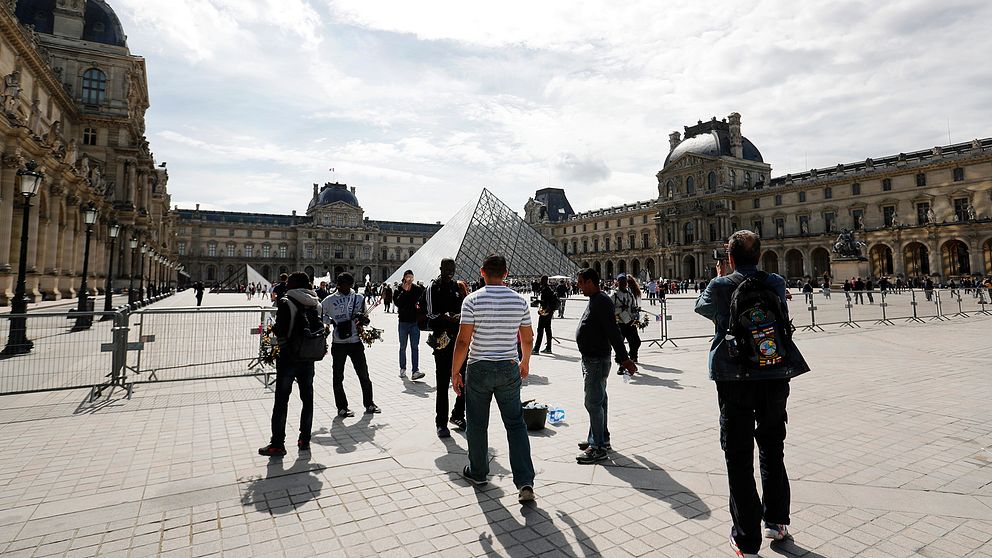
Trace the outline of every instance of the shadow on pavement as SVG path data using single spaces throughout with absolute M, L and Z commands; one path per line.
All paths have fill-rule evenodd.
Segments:
M 404 389 L 401 393 L 408 394 L 423 398 L 428 398 L 430 394 L 436 391 L 436 388 L 420 381 L 412 381 L 408 379 L 403 379 Z
M 642 466 L 638 467 L 613 466 L 605 465 L 603 469 L 618 479 L 629 484 L 633 488 L 645 494 L 668 503 L 680 515 L 688 519 L 705 519 L 711 516 L 711 510 L 693 491 L 677 482 L 660 466 L 638 455 L 628 459 L 635 464 L 639 461 Z M 611 455 L 611 459 L 624 458 L 622 454 L 616 452 Z M 688 497 L 679 498 L 680 493 Z
M 672 389 L 680 390 L 684 389 L 678 381 L 673 379 L 669 379 L 659 378 L 641 373 L 638 373 L 631 376 L 629 384 L 634 385 L 640 385 L 660 387 L 664 387 Z
M 684 372 L 682 370 L 660 366 L 643 363 L 638 363 L 638 368 L 654 372 L 658 372 L 672 374 L 681 374 Z
M 511 558 L 531 557 L 537 553 L 529 549 L 530 543 L 540 541 L 553 545 L 567 555 L 576 555 L 573 546 L 551 519 L 551 515 L 540 507 L 537 502 L 520 503 L 520 512 L 524 520 L 522 524 L 499 500 L 507 495 L 502 489 L 490 486 L 476 488 L 474 493 L 490 527 L 490 532 L 480 530 L 478 540 L 488 556 L 501 556 L 505 554 Z M 577 541 L 576 545 L 585 557 L 600 556 L 600 551 L 577 523 L 566 512 L 556 511 L 558 518 L 570 528 Z M 493 536 L 505 550 L 501 552 L 493 547 Z
M 289 469 L 285 468 L 286 459 L 279 457 L 270 458 L 266 468 L 266 478 L 255 477 L 250 479 L 244 487 L 240 503 L 245 507 L 253 505 L 258 512 L 276 515 L 292 512 L 305 503 L 318 497 L 321 493 L 323 482 L 317 475 L 325 469 L 324 465 L 311 462 L 310 452 L 302 452 Z
M 794 540 L 787 539 L 782 541 L 772 542 L 769 547 L 771 551 L 781 555 L 791 557 L 814 558 L 828 558 L 825 556 L 804 548 L 796 544 Z
M 375 415 L 369 414 L 362 414 L 358 422 L 347 426 L 341 417 L 333 418 L 331 429 L 321 428 L 314 432 L 310 442 L 323 446 L 336 447 L 336 453 L 349 453 L 355 451 L 359 443 L 372 443 L 375 437 L 376 431 L 385 426 L 377 424 L 369 424 Z

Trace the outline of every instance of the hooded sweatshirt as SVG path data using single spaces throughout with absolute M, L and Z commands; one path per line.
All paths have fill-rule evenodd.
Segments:
M 313 290 L 299 288 L 289 290 L 286 295 L 277 300 L 277 313 L 273 331 L 280 343 L 286 342 L 294 328 L 295 322 L 298 315 L 298 310 L 312 308 L 316 308 L 319 304 L 319 300 Z

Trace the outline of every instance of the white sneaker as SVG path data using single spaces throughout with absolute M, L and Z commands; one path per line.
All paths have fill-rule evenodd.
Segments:
M 400 378 L 403 379 L 407 379 L 407 375 L 405 370 L 401 369 L 399 375 Z
M 777 541 L 780 541 L 791 537 L 786 525 L 782 525 L 769 523 L 765 522 L 764 537 L 770 539 Z
M 530 486 L 523 486 L 520 490 L 518 498 L 518 501 L 521 502 L 533 501 L 535 498 L 534 489 Z

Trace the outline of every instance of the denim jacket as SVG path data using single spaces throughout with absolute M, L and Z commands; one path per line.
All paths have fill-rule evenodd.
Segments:
M 732 359 L 725 342 L 726 335 L 730 319 L 730 299 L 737 285 L 734 281 L 742 277 L 749 277 L 756 274 L 758 270 L 755 266 L 741 266 L 731 275 L 713 279 L 696 301 L 695 312 L 715 322 L 715 334 L 709 354 L 709 378 L 715 381 L 785 379 L 797 376 L 810 370 L 806 362 L 791 339 L 787 341 L 787 367 L 766 371 L 745 369 Z M 786 303 L 784 278 L 771 272 L 767 279 L 768 284 L 777 292 L 784 304 Z

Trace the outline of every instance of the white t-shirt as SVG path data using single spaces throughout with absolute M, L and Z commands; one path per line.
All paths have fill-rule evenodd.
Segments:
M 532 325 L 529 306 L 525 298 L 507 287 L 487 285 L 467 296 L 462 304 L 460 324 L 474 324 L 474 333 L 469 349 L 468 362 L 518 360 L 517 335 L 520 327 Z
M 338 290 L 326 298 L 320 303 L 322 321 L 326 324 L 334 324 L 334 331 L 331 336 L 333 344 L 344 343 L 359 343 L 358 327 L 355 319 L 366 312 L 364 296 L 352 291 L 345 295 L 341 294 Z M 339 329 L 337 324 L 347 323 L 350 322 L 349 335 L 342 336 L 343 331 Z

